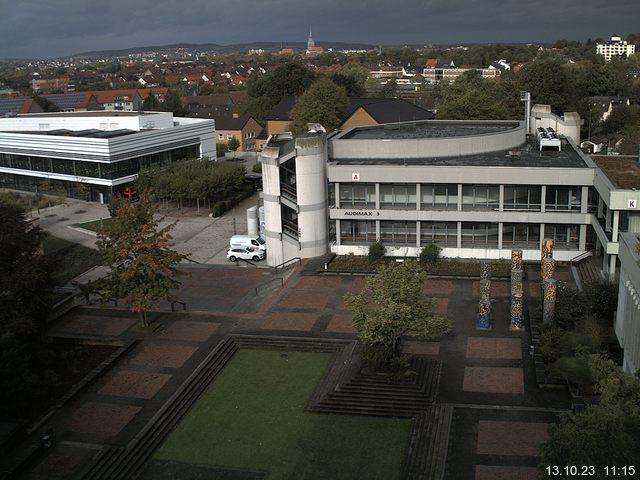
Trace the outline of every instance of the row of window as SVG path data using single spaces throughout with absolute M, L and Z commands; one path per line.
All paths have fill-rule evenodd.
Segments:
M 457 184 L 421 184 L 419 208 L 426 210 L 458 210 L 459 189 Z M 462 184 L 461 210 L 498 210 L 500 206 L 500 185 Z M 535 185 L 504 185 L 503 210 L 512 210 L 541 211 L 542 203 L 542 187 Z M 418 204 L 416 184 L 379 184 L 380 195 L 379 202 L 381 209 L 416 209 Z M 582 186 L 546 186 L 545 210 L 574 211 L 581 211 Z M 340 208 L 356 207 L 376 208 L 376 184 L 372 183 L 353 184 L 341 183 L 339 189 Z M 596 211 L 598 198 L 596 190 L 590 187 L 588 201 L 588 211 Z
M 431 222 L 421 221 L 418 228 L 415 221 L 380 221 L 380 239 L 376 234 L 376 222 L 363 220 L 340 220 L 340 240 L 342 245 L 358 245 L 369 244 L 378 240 L 390 245 L 397 245 L 416 246 L 418 232 L 421 246 L 434 243 L 442 247 L 457 247 L 458 241 L 458 222 Z M 499 225 L 495 223 L 462 222 L 460 234 L 462 246 L 484 248 L 490 247 L 497 248 L 499 244 Z M 508 224 L 504 223 L 502 229 L 502 248 L 517 247 L 537 248 L 541 239 L 540 224 Z M 579 225 L 547 224 L 544 227 L 544 237 L 553 239 L 558 248 L 569 249 L 577 249 L 579 241 Z
M 149 155 L 146 155 L 112 163 L 104 163 L 41 157 L 6 154 L 0 153 L 0 167 L 51 173 L 65 174 L 80 177 L 110 179 L 117 179 L 138 173 L 141 168 L 188 158 L 197 158 L 199 154 L 199 146 L 195 145 Z

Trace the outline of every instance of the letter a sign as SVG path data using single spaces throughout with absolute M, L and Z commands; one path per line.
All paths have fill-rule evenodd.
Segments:
M 634 200 L 629 199 L 628 202 L 628 209 L 636 209 L 637 207 L 637 200 L 634 199 Z
M 360 177 L 359 173 L 352 173 L 352 181 L 360 181 Z

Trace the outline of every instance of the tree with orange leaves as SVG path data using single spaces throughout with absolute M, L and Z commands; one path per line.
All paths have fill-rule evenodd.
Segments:
M 116 198 L 111 209 L 113 214 L 112 221 L 99 231 L 97 245 L 103 259 L 103 264 L 110 267 L 110 273 L 102 282 L 99 292 L 103 299 L 112 300 L 124 298 L 132 311 L 138 313 L 142 327 L 150 325 L 145 314 L 154 308 L 163 300 L 173 301 L 171 292 L 179 286 L 180 282 L 177 278 L 181 273 L 176 266 L 187 256 L 172 250 L 170 231 L 175 227 L 175 222 L 159 229 L 159 224 L 164 217 L 155 217 L 156 211 L 148 197 L 143 194 L 137 203 L 121 198 Z

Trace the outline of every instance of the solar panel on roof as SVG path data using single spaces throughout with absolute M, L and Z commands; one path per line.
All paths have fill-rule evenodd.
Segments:
M 0 99 L 0 116 L 4 116 L 8 114 L 17 114 L 20 110 L 22 106 L 27 99 L 26 97 L 17 97 L 19 98 Z
M 69 109 L 78 107 L 84 98 L 84 94 L 80 93 L 80 94 L 53 95 L 47 95 L 41 96 L 48 100 L 56 105 L 61 109 Z

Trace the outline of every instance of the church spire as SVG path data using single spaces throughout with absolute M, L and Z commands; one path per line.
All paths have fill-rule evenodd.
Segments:
M 310 25 L 309 34 L 309 38 L 307 44 L 307 49 L 308 51 L 312 49 L 315 45 L 315 43 L 312 37 L 312 30 Z

